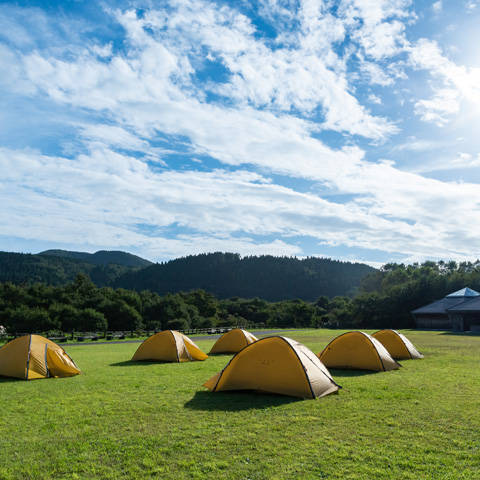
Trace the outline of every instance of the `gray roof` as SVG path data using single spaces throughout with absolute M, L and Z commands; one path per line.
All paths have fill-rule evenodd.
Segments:
M 454 297 L 475 297 L 480 296 L 480 293 L 477 292 L 467 287 L 460 290 L 450 294 L 446 296 L 447 298 Z
M 472 297 L 446 297 L 428 305 L 424 306 L 410 312 L 415 315 L 418 314 L 446 314 L 446 310 L 454 307 L 468 301 L 472 300 Z
M 448 308 L 448 312 L 456 313 L 465 312 L 476 312 L 480 311 L 480 296 L 475 297 L 469 299 L 469 300 L 461 303 L 455 306 Z
M 449 310 L 473 299 L 477 299 L 480 301 L 480 293 L 477 292 L 467 287 L 461 289 L 448 295 L 442 299 L 429 304 L 412 311 L 410 312 L 413 314 L 447 314 L 446 310 Z M 476 304 L 480 306 L 480 303 Z

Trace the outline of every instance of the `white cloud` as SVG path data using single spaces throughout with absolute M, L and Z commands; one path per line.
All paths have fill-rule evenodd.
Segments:
M 477 4 L 476 2 L 472 0 L 468 0 L 466 3 L 465 8 L 466 12 L 469 13 L 470 13 L 476 10 L 477 6 Z
M 415 138 L 417 137 L 412 136 L 407 138 L 405 142 L 397 144 L 392 148 L 392 152 L 410 151 L 419 152 L 436 149 L 443 146 L 444 144 L 443 142 L 435 140 L 436 141 Z
M 433 79 L 440 82 L 438 86 L 434 87 L 434 94 L 431 99 L 418 101 L 415 105 L 416 113 L 420 115 L 422 120 L 442 126 L 448 122 L 450 116 L 459 111 L 461 101 L 480 107 L 480 68 L 468 68 L 462 65 L 458 65 L 443 55 L 437 43 L 427 39 L 421 39 L 409 49 L 410 61 L 414 67 L 428 71 Z
M 458 171 L 466 169 L 477 169 L 480 165 L 480 153 L 475 155 L 459 152 L 456 157 L 445 159 L 438 159 L 434 162 L 428 162 L 419 166 L 416 171 L 420 173 L 426 172 L 451 171 Z
M 438 1 L 433 3 L 432 5 L 432 9 L 434 13 L 435 14 L 439 14 L 441 11 L 442 13 L 443 5 L 441 0 Z
M 26 95 L 31 95 L 35 94 L 37 89 L 35 87 L 25 76 L 21 63 L 15 52 L 4 45 L 0 44 L 0 86 L 7 91 L 17 94 Z
M 113 47 L 111 42 L 105 45 L 94 45 L 91 47 L 91 51 L 99 57 L 103 58 L 107 58 L 112 57 L 113 53 L 112 49 Z
M 398 21 L 384 22 L 378 25 L 370 26 L 364 26 L 358 33 L 354 35 L 359 42 L 366 54 L 376 60 L 391 57 L 403 51 L 405 45 L 404 34 L 405 27 L 403 23 Z
M 33 47 L 38 39 L 47 37 L 54 42 L 55 36 L 52 30 L 52 25 L 47 16 L 42 9 L 33 7 L 29 8 L 21 8 L 13 3 L 3 2 L 0 6 L 0 37 L 9 42 L 9 44 L 18 48 Z
M 356 162 L 339 166 L 344 169 L 342 176 L 317 172 L 317 176 L 340 193 L 348 193 L 354 197 L 344 205 L 329 202 L 314 194 L 306 194 L 273 184 L 263 176 L 247 171 L 180 172 L 176 171 L 153 172 L 143 161 L 104 149 L 73 159 L 47 157 L 31 151 L 18 152 L 2 149 L 0 157 L 1 185 L 9 185 L 8 191 L 0 192 L 3 209 L 0 215 L 3 235 L 31 237 L 58 242 L 66 238 L 79 244 L 82 235 L 91 243 L 112 248 L 141 246 L 149 253 L 189 242 L 185 234 L 169 235 L 169 242 L 163 237 L 163 232 L 175 226 L 189 230 L 193 238 L 211 238 L 210 244 L 230 246 L 244 244 L 241 254 L 254 246 L 250 235 L 260 236 L 258 251 L 272 244 L 272 234 L 279 240 L 278 249 L 298 253 L 298 247 L 289 245 L 289 237 L 305 236 L 317 239 L 327 245 L 343 245 L 368 249 L 426 255 L 428 250 L 446 258 L 468 241 L 470 251 L 480 251 L 480 241 L 475 239 L 477 225 L 480 221 L 478 210 L 471 210 L 468 224 L 457 220 L 455 214 L 467 200 L 470 205 L 480 205 L 480 196 L 477 186 L 466 184 L 448 184 L 397 171 L 390 163 L 374 164 Z M 452 228 L 464 237 L 464 241 L 451 237 Z
M 238 104 L 289 112 L 294 108 L 308 114 L 320 108 L 325 116 L 325 128 L 352 133 L 379 140 L 396 131 L 396 127 L 385 119 L 372 116 L 365 108 L 360 105 L 352 94 L 345 73 L 345 65 L 333 52 L 331 47 L 333 43 L 343 40 L 344 32 L 342 24 L 329 15 L 320 15 L 318 6 L 304 4 L 298 15 L 302 25 L 300 33 L 288 47 L 273 49 L 265 42 L 254 37 L 255 31 L 246 18 L 224 7 L 219 12 L 215 6 L 201 2 L 188 2 L 187 6 L 180 1 L 178 8 L 166 18 L 152 14 L 143 19 L 136 19 L 130 14 L 121 16 L 129 36 L 138 46 L 151 43 L 152 39 L 138 32 L 145 25 L 162 35 L 162 40 L 178 57 L 188 54 L 192 57 L 192 44 L 197 49 L 206 48 L 211 56 L 218 59 L 229 71 L 228 81 L 210 88 L 216 93 L 235 100 Z
M 341 3 L 340 10 L 345 16 L 346 22 L 352 28 L 352 38 L 358 42 L 367 56 L 377 60 L 390 57 L 402 52 L 407 42 L 405 36 L 405 27 L 403 21 L 409 19 L 413 15 L 409 10 L 411 0 L 380 0 L 376 1 L 366 0 L 348 0 Z
M 125 150 L 133 152 L 143 153 L 147 159 L 160 165 L 166 166 L 165 161 L 161 157 L 172 152 L 168 150 L 152 147 L 148 141 L 122 127 L 114 125 L 90 124 L 77 124 L 78 133 L 90 150 L 98 150 L 106 148 L 119 149 Z
M 370 94 L 368 97 L 368 101 L 371 103 L 377 104 L 381 105 L 382 103 L 382 102 L 381 98 L 374 94 Z
M 394 84 L 394 80 L 391 76 L 387 74 L 381 66 L 376 63 L 366 61 L 361 55 L 360 60 L 360 70 L 366 77 L 370 84 L 374 85 L 387 86 Z
M 192 246 L 197 241 L 197 249 L 209 245 L 218 245 L 244 253 L 273 251 L 280 254 L 298 254 L 301 249 L 282 240 L 256 241 L 258 245 L 247 235 L 268 235 L 275 233 L 288 237 L 305 231 L 316 234 L 311 221 L 325 225 L 357 224 L 357 219 L 346 211 L 344 207 L 326 202 L 316 197 L 298 193 L 280 186 L 272 185 L 261 176 L 244 171 L 228 172 L 183 172 L 167 171 L 155 174 L 142 161 L 105 150 L 71 159 L 46 157 L 34 151 L 16 152 L 3 149 L 0 154 L 2 185 L 9 185 L 8 191 L 0 191 L 3 208 L 1 215 L 2 235 L 35 238 L 45 241 L 82 243 L 82 239 L 94 245 L 135 247 L 142 245 L 150 252 L 174 248 L 176 244 Z M 175 224 L 196 232 L 190 239 L 184 235 L 179 235 L 167 241 L 162 235 L 163 229 Z M 146 226 L 154 232 L 153 236 L 143 233 Z M 232 237 L 236 231 L 245 234 Z M 138 225 L 137 230 L 130 225 Z
M 126 30 L 128 40 L 132 47 L 128 55 L 112 55 L 111 43 L 102 46 L 95 44 L 89 49 L 79 50 L 74 60 L 60 59 L 35 52 L 22 56 L 11 62 L 17 71 L 15 85 L 24 84 L 31 89 L 40 89 L 54 101 L 96 110 L 108 109 L 119 115 L 132 106 L 156 104 L 161 108 L 167 98 L 171 107 L 176 100 L 181 110 L 184 99 L 194 96 L 202 103 L 205 94 L 193 85 L 193 64 L 206 57 L 204 49 L 208 49 L 208 54 L 220 60 L 230 73 L 229 81 L 211 88 L 217 93 L 235 99 L 240 109 L 247 105 L 288 112 L 296 108 L 308 115 L 317 109 L 323 113 L 325 120 L 323 128 L 381 140 L 398 131 L 397 127 L 385 118 L 373 116 L 353 95 L 345 71 L 345 64 L 332 52 L 331 44 L 343 38 L 343 28 L 340 23 L 332 29 L 333 16 L 327 21 L 317 13 L 316 21 L 307 15 L 309 10 L 305 5 L 301 11 L 304 31 L 293 48 L 277 48 L 273 50 L 262 41 L 255 38 L 253 28 L 245 17 L 225 7 L 219 12 L 213 5 L 196 2 L 177 2 L 177 10 L 167 16 L 156 11 L 138 19 L 134 11 L 117 12 L 116 17 Z M 372 81 L 386 85 L 391 81 L 372 65 L 369 70 Z M 318 41 L 327 34 L 329 39 L 319 50 Z M 14 56 L 13 51 L 6 50 L 4 54 Z
M 480 165 L 480 153 L 475 156 L 470 155 L 472 154 L 464 153 L 459 153 L 458 158 L 453 160 L 452 164 L 454 169 L 459 167 L 464 168 L 479 167 Z
M 429 100 L 420 100 L 415 105 L 415 113 L 420 116 L 423 121 L 433 123 L 440 127 L 448 123 L 448 118 L 459 111 L 459 95 L 458 91 L 451 89 L 444 89 L 439 91 Z

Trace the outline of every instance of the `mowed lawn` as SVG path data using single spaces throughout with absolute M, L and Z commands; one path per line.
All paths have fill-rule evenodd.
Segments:
M 29 381 L 0 379 L 0 479 L 201 479 L 205 478 L 246 479 L 424 479 L 480 479 L 480 336 L 440 332 L 402 331 L 425 356 L 422 360 L 401 361 L 403 368 L 396 371 L 377 373 L 331 370 L 332 377 L 344 388 L 338 394 L 315 400 L 304 400 L 281 396 L 250 393 L 210 393 L 201 384 L 223 368 L 232 356 L 226 355 L 211 357 L 204 362 L 175 364 L 161 363 L 134 363 L 129 361 L 139 344 L 69 345 L 65 347 L 85 375 L 70 378 Z M 304 344 L 317 353 L 343 330 L 291 330 L 283 334 Z M 206 353 L 214 343 L 213 339 L 198 339 L 197 343 Z

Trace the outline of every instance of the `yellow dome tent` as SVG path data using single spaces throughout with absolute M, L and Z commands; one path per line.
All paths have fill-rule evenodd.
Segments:
M 370 335 L 363 332 L 353 331 L 339 336 L 329 343 L 325 349 L 317 356 L 327 368 L 367 370 L 378 371 L 387 371 L 400 368 L 402 366 L 394 360 L 383 345 L 376 339 Z
M 48 378 L 51 377 L 67 377 L 83 373 L 77 367 L 75 363 L 62 347 L 42 336 L 33 335 L 25 335 L 12 340 L 0 348 L 0 376 L 4 376 L 18 378 L 27 380 Z
M 237 390 L 252 390 L 304 398 L 311 398 L 322 397 L 339 390 L 340 386 L 336 384 L 325 367 L 312 351 L 303 345 L 289 338 L 278 336 L 262 338 L 246 347 L 234 356 L 223 370 L 202 385 L 213 392 Z
M 147 360 L 173 362 L 183 362 L 205 360 L 209 356 L 202 352 L 199 348 L 189 337 L 179 332 L 171 330 L 166 330 L 151 336 L 141 344 L 132 358 L 132 361 L 140 361 Z
M 374 333 L 372 336 L 382 343 L 382 344 L 394 359 L 400 360 L 409 359 L 418 359 L 423 358 L 423 355 L 417 350 L 406 336 L 392 329 L 385 329 Z
M 213 346 L 209 353 L 209 354 L 226 353 L 237 353 L 244 348 L 252 343 L 253 343 L 259 340 L 256 337 L 250 333 L 242 329 L 233 329 L 223 334 L 216 342 Z

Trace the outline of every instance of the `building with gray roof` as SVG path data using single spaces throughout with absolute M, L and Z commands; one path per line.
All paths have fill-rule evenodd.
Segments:
M 473 290 L 467 287 L 461 290 L 454 292 L 439 300 L 417 309 L 411 312 L 414 317 L 417 328 L 447 330 L 461 331 L 470 330 L 474 316 L 475 309 L 480 319 L 480 293 Z M 471 310 L 463 310 L 467 305 L 471 305 Z M 468 320 L 466 315 L 468 312 Z M 480 325 L 480 321 L 476 323 Z

